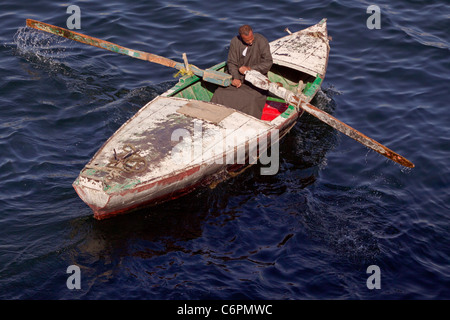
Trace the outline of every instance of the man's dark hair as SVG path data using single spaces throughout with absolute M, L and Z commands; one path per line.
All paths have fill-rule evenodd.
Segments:
M 253 31 L 251 27 L 252 26 L 246 25 L 242 25 L 239 29 L 239 34 L 242 35 L 248 36 L 251 31 Z

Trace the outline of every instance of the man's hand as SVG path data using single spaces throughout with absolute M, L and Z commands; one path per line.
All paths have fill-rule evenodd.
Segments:
M 245 74 L 245 72 L 251 70 L 251 68 L 247 66 L 242 66 L 239 68 L 239 72 L 242 74 Z
M 234 87 L 239 88 L 242 84 L 242 82 L 238 79 L 233 79 L 231 83 L 231 85 L 236 86 Z

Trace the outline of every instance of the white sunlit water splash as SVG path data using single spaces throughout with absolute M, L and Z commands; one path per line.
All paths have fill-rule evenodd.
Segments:
M 68 39 L 52 35 L 26 27 L 19 28 L 14 36 L 14 43 L 19 54 L 25 57 L 31 62 L 36 62 L 36 64 L 44 64 L 51 65 L 53 61 L 57 61 L 62 60 L 67 57 L 66 49 L 72 42 Z

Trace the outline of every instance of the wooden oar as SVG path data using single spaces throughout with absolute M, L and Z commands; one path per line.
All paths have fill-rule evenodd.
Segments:
M 164 57 L 142 51 L 134 50 L 106 41 L 66 29 L 45 23 L 30 19 L 26 19 L 27 26 L 33 28 L 60 36 L 86 44 L 129 56 L 135 58 L 152 62 L 180 70 L 186 70 L 186 66 L 182 63 L 174 61 Z M 221 72 L 209 69 L 204 70 L 200 69 L 193 65 L 189 65 L 188 68 L 196 75 L 200 77 L 205 81 L 223 86 L 229 86 L 231 82 L 231 75 Z
M 325 112 L 306 102 L 292 92 L 277 84 L 272 82 L 266 77 L 260 73 L 254 70 L 246 71 L 245 79 L 257 87 L 266 90 L 268 90 L 275 95 L 285 100 L 285 101 L 293 106 L 297 106 L 339 131 L 388 158 L 408 168 L 413 168 L 414 164 L 402 156 L 389 149 L 388 148 L 351 127 Z

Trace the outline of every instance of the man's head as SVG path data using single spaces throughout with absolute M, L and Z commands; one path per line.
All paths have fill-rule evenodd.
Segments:
M 239 29 L 239 34 L 241 38 L 244 43 L 250 46 L 253 44 L 254 38 L 253 32 L 252 28 L 248 25 L 242 25 Z

